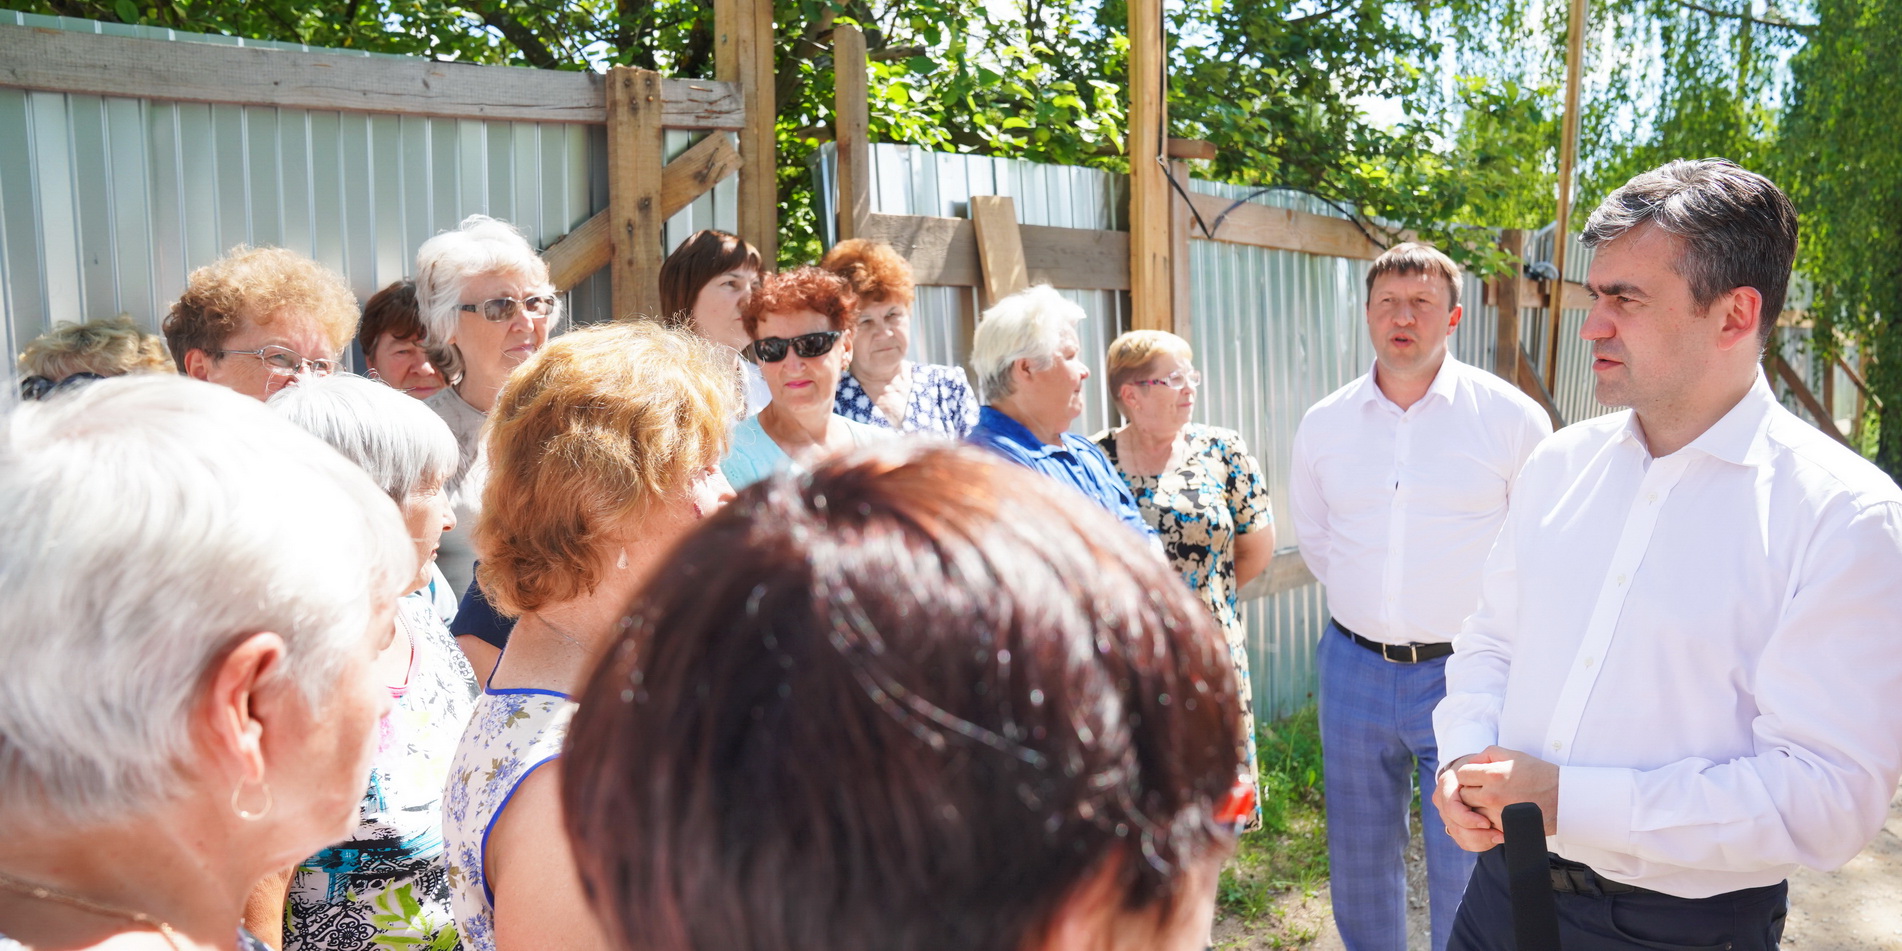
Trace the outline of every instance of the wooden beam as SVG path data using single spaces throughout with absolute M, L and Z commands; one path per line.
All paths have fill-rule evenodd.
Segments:
M 730 137 L 727 133 L 712 133 L 670 162 L 662 172 L 661 217 L 668 220 L 740 167 L 739 157 Z M 541 255 L 550 268 L 550 281 L 564 293 L 609 263 L 612 256 L 610 237 L 610 212 L 604 209 L 547 248 Z
M 1559 183 L 1553 259 L 1560 280 L 1565 281 L 1568 247 L 1568 233 L 1577 152 L 1580 109 L 1579 105 L 1588 0 L 1569 0 L 1567 73 L 1559 164 Z M 1548 301 L 1547 356 L 1545 367 L 1545 388 L 1555 392 L 1563 295 L 1555 295 Z
M 970 207 L 983 279 L 980 285 L 982 304 L 986 309 L 1014 293 L 1030 285 L 1013 198 L 1006 196 L 971 196 Z
M 1126 232 L 1023 225 L 1019 229 L 1029 283 L 1047 283 L 1057 288 L 1129 290 L 1129 236 Z M 975 226 L 969 219 L 875 214 L 869 216 L 865 237 L 887 243 L 910 261 L 916 283 L 926 286 L 979 286 L 983 280 Z
M 1170 137 L 1167 141 L 1166 156 L 1171 159 L 1212 161 L 1217 157 L 1218 151 L 1214 143 L 1207 140 Z M 1186 179 L 1178 179 L 1183 182 L 1186 189 Z
M 1564 427 L 1565 422 L 1556 405 L 1551 393 L 1547 390 L 1534 367 L 1529 353 L 1522 347 L 1519 351 L 1519 357 L 1516 378 L 1517 385 L 1546 411 L 1555 431 Z
M 1169 227 L 1171 194 L 1164 166 L 1160 165 L 1168 126 L 1164 79 L 1166 64 L 1162 23 L 1162 0 L 1127 0 L 1129 52 L 1129 147 L 1131 319 L 1132 328 L 1170 330 L 1174 327 Z
M 835 120 L 837 151 L 837 183 L 838 237 L 841 241 L 859 237 L 871 210 L 868 86 L 866 43 L 863 33 L 853 24 L 841 24 L 834 29 Z
M 663 126 L 660 105 L 661 77 L 654 71 L 615 67 L 609 70 L 607 133 L 612 296 L 612 316 L 618 319 L 660 315 L 658 276 L 663 257 L 662 233 L 665 221 L 662 211 Z
M 1857 390 L 1859 400 L 1866 399 L 1872 401 L 1879 410 L 1881 406 L 1881 400 L 1872 393 L 1862 375 L 1848 363 L 1846 359 L 1839 356 L 1836 362 Z M 1856 415 L 1860 415 L 1859 408 Z
M 1247 600 L 1280 594 L 1317 582 L 1296 546 L 1277 549 L 1268 568 L 1242 589 L 1238 594 L 1238 600 Z
M 1812 421 L 1817 427 L 1846 446 L 1850 445 L 1849 440 L 1835 424 L 1835 420 L 1802 379 L 1780 353 L 1772 351 L 1767 356 L 1767 361 L 1798 401 L 1812 417 Z
M 1169 197 L 1170 285 L 1172 332 L 1187 341 L 1191 336 L 1192 312 L 1192 288 L 1189 245 L 1192 229 L 1190 204 L 1172 190 Z M 1170 162 L 1170 170 L 1175 179 L 1186 191 L 1190 176 L 1187 161 L 1173 158 Z M 1172 144 L 1183 140 L 1171 139 Z
M 1521 321 L 1523 301 L 1520 291 L 1523 287 L 1522 274 L 1525 232 L 1519 229 L 1503 229 L 1497 245 L 1512 258 L 1512 273 L 1494 278 L 1491 284 L 1497 312 L 1497 329 L 1494 373 L 1511 382 L 1518 381 L 1518 365 L 1521 358 Z
M 132 98 L 492 120 L 601 124 L 605 108 L 604 83 L 598 74 L 430 61 L 422 59 L 307 52 L 193 42 L 150 40 L 10 25 L 0 27 L 0 87 Z M 664 124 L 669 128 L 738 130 L 743 124 L 739 91 L 730 84 L 713 80 L 663 80 Z
M 1231 208 L 1233 200 L 1211 195 L 1190 192 L 1190 201 L 1209 225 L 1216 227 L 1215 240 L 1319 255 L 1369 260 L 1376 258 L 1384 249 L 1374 243 L 1352 221 L 1295 210 L 1245 203 Z M 1411 240 L 1410 232 L 1392 236 L 1396 240 Z M 1216 217 L 1226 215 L 1219 227 L 1215 225 Z
M 740 136 L 739 152 L 743 162 L 738 183 L 738 229 L 741 237 L 756 246 L 769 269 L 776 266 L 778 214 L 773 4 L 772 0 L 715 0 L 715 50 L 716 78 L 739 86 L 744 114 L 747 118 Z

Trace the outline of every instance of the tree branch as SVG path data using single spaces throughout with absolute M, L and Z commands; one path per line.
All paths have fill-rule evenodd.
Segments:
M 1793 23 L 1788 21 L 1760 18 L 1748 14 L 1721 10 L 1697 3 L 1692 0 L 1669 0 L 1676 5 L 1712 16 L 1737 20 L 1774 28 L 1790 30 L 1808 36 L 1818 28 L 1816 24 Z
M 497 9 L 493 3 L 484 2 L 471 4 L 469 8 L 479 16 L 485 25 L 501 33 L 503 37 L 515 45 L 529 64 L 538 68 L 557 69 L 562 63 L 536 33 L 515 18 Z

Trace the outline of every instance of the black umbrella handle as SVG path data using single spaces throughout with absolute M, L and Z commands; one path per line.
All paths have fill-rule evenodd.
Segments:
M 1555 895 L 1552 886 L 1542 811 L 1538 805 L 1528 802 L 1507 805 L 1502 812 L 1503 833 L 1517 951 L 1560 951 L 1560 935 Z

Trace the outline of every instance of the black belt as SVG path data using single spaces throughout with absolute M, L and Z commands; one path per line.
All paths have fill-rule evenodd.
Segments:
M 1561 858 L 1557 854 L 1547 853 L 1553 891 L 1560 893 L 1585 895 L 1591 898 L 1638 893 L 1658 894 L 1641 887 L 1611 880 L 1601 877 L 1589 866 Z
M 1398 644 L 1387 644 L 1366 638 L 1346 627 L 1336 619 L 1331 619 L 1334 626 L 1358 645 L 1380 655 L 1386 660 L 1393 663 L 1410 664 L 1432 660 L 1451 655 L 1454 651 L 1452 644 L 1448 642 Z

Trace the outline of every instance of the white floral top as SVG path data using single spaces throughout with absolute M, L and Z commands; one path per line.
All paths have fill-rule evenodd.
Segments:
M 284 951 L 368 951 L 391 948 L 450 951 L 459 943 L 446 875 L 441 800 L 450 765 L 479 694 L 474 672 L 440 619 L 426 589 L 401 599 L 397 616 L 412 641 L 412 660 L 404 686 L 392 689 L 395 704 L 382 722 L 380 740 L 356 829 L 349 840 L 326 849 L 302 863 L 291 878 L 285 926 Z
M 464 951 L 495 951 L 493 893 L 486 879 L 484 863 L 485 846 L 491 829 L 521 783 L 535 770 L 560 756 L 568 727 L 577 706 L 567 695 L 542 689 L 488 689 L 481 695 L 453 762 L 443 800 L 443 824 L 448 853 L 448 884 Z

